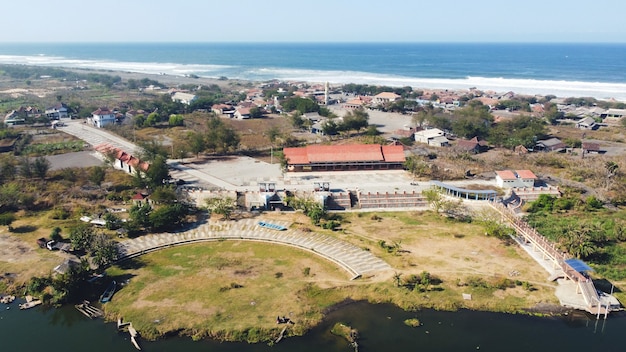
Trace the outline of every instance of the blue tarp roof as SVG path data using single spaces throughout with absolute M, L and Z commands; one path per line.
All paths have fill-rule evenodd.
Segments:
M 581 260 L 572 258 L 574 259 L 569 259 L 564 261 L 578 272 L 581 272 L 594 271 L 594 270 Z

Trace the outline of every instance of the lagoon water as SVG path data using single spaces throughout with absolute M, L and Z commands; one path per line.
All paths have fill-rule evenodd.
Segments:
M 406 312 L 390 305 L 376 305 L 359 302 L 341 308 L 329 314 L 325 322 L 303 337 L 288 338 L 271 347 L 265 344 L 223 343 L 212 341 L 192 341 L 186 338 L 171 338 L 154 342 L 141 341 L 143 350 L 154 352 L 238 351 L 243 352 L 280 351 L 317 351 L 339 352 L 352 350 L 346 341 L 329 333 L 330 329 L 335 322 L 344 322 L 358 329 L 360 333 L 360 351 L 440 351 L 444 352 L 475 351 L 539 352 L 544 351 L 592 351 L 615 352 L 624 350 L 623 333 L 626 329 L 626 317 L 610 316 L 608 320 L 596 320 L 581 313 L 559 318 L 546 318 L 471 311 L 445 312 L 426 310 L 415 312 Z M 47 309 L 40 307 L 26 311 L 19 311 L 15 302 L 9 310 L 0 310 L 0 344 L 2 352 L 43 351 L 54 352 L 81 351 L 100 352 L 123 351 L 134 351 L 126 333 L 118 333 L 114 324 L 106 324 L 99 320 L 88 320 L 73 308 Z M 410 328 L 403 324 L 404 319 L 417 317 L 423 325 L 417 328 Z
M 396 86 L 410 86 L 418 88 L 463 89 L 473 87 L 501 92 L 511 91 L 527 94 L 553 94 L 559 96 L 589 96 L 601 99 L 611 98 L 626 101 L 626 44 L 582 44 L 426 43 L 192 43 L 19 44 L 0 44 L 0 63 L 83 68 L 174 75 L 194 75 L 261 81 L 276 79 L 315 82 L 374 84 Z

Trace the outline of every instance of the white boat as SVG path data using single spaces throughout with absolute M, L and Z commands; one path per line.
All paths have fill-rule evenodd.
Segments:
M 39 305 L 43 303 L 41 300 L 32 300 L 32 301 L 20 304 L 19 305 L 19 309 L 23 310 L 32 308 Z

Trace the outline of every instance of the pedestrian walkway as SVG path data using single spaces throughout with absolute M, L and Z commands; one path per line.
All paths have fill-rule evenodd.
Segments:
M 165 233 L 148 235 L 122 241 L 117 246 L 121 261 L 161 249 L 179 245 L 205 241 L 232 240 L 247 240 L 268 242 L 292 246 L 312 252 L 333 262 L 345 269 L 352 275 L 352 279 L 358 278 L 367 273 L 392 269 L 389 265 L 369 252 L 351 244 L 332 237 L 312 232 L 308 233 L 289 228 L 290 223 L 270 220 L 254 219 L 243 219 L 236 221 L 211 221 L 196 228 L 180 233 Z M 287 231 L 280 231 L 264 228 L 258 225 L 259 220 L 287 227 Z

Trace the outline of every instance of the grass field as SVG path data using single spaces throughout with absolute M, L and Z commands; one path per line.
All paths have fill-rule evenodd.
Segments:
M 261 330 L 264 336 L 269 332 L 277 329 L 276 316 L 288 316 L 296 322 L 295 329 L 311 325 L 320 320 L 322 310 L 336 302 L 340 297 L 323 288 L 346 282 L 349 278 L 347 273 L 330 262 L 303 251 L 281 246 L 257 243 L 223 241 L 210 244 L 199 244 L 176 247 L 147 255 L 109 270 L 110 274 L 128 282 L 115 296 L 112 302 L 106 305 L 106 312 L 113 317 L 122 314 L 125 320 L 130 321 L 145 335 L 156 335 L 179 330 L 195 337 L 214 337 L 226 339 L 248 339 L 254 341 Z
M 277 335 L 283 326 L 276 324 L 276 316 L 287 316 L 297 323 L 288 329 L 288 334 L 301 334 L 320 321 L 327 309 L 346 300 L 366 300 L 376 303 L 393 303 L 405 309 L 431 308 L 453 310 L 461 308 L 516 312 L 546 304 L 552 306 L 557 305 L 552 284 L 545 281 L 546 273 L 516 248 L 493 238 L 485 237 L 481 226 L 447 220 L 431 212 L 417 213 L 347 213 L 343 232 L 326 233 L 368 249 L 391 264 L 402 279 L 399 288 L 393 272 L 375 273 L 352 282 L 347 272 L 330 262 L 311 253 L 284 246 L 253 242 L 225 241 L 181 246 L 151 253 L 109 269 L 109 274 L 125 284 L 105 308 L 110 319 L 123 315 L 124 321 L 130 321 L 148 338 L 177 333 L 199 338 L 209 337 L 226 340 L 263 341 Z M 431 274 L 433 283 L 423 289 L 409 287 L 406 280 L 425 271 Z M 308 226 L 299 214 L 266 214 L 271 218 L 289 219 L 301 227 Z M 392 253 L 378 245 L 380 240 L 400 243 L 400 251 Z M 514 279 L 509 277 L 511 267 L 520 271 Z M 472 300 L 463 300 L 463 293 L 472 294 Z M 497 287 L 508 281 L 510 287 Z

